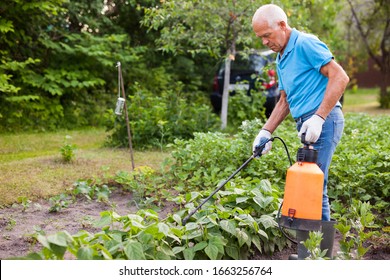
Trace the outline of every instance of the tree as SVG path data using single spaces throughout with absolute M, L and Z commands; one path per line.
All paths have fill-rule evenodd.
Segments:
M 195 56 L 201 54 L 207 54 L 218 59 L 225 59 L 225 82 L 223 94 L 221 118 L 222 122 L 222 128 L 225 128 L 227 124 L 228 88 L 230 77 L 230 62 L 235 56 L 238 44 L 242 50 L 248 48 L 252 45 L 251 26 L 250 22 L 255 8 L 255 1 L 251 0 L 240 1 L 232 0 L 227 1 L 219 0 L 214 1 L 188 0 L 183 1 L 162 1 L 160 6 L 147 9 L 143 23 L 152 29 L 160 31 L 160 37 L 156 41 L 162 51 L 178 54 L 186 53 Z
M 382 76 L 382 82 L 380 85 L 380 108 L 390 108 L 390 91 L 386 90 L 389 85 L 390 69 L 390 6 L 388 0 L 368 0 L 364 1 L 358 0 L 347 0 L 351 12 L 352 22 L 353 25 L 356 29 L 363 43 L 364 49 L 373 60 L 379 69 Z
M 161 50 L 175 54 L 184 53 L 189 53 L 195 56 L 203 52 L 219 59 L 225 59 L 225 83 L 223 93 L 221 116 L 223 129 L 227 124 L 228 86 L 230 71 L 230 62 L 234 57 L 237 50 L 247 50 L 251 48 L 265 48 L 260 44 L 261 40 L 256 39 L 252 30 L 251 19 L 256 9 L 262 4 L 252 0 L 238 1 L 234 0 L 224 1 L 220 0 L 208 1 L 194 0 L 179 1 L 167 0 L 159 6 L 148 9 L 143 23 L 152 29 L 160 31 L 160 37 L 155 41 Z M 338 50 L 342 48 L 336 35 L 338 30 L 334 20 L 339 4 L 333 0 L 322 0 L 316 1 L 306 0 L 302 1 L 294 0 L 284 1 L 274 1 L 283 8 L 291 20 L 293 26 L 309 32 L 313 30 L 320 34 L 326 34 L 327 41 Z M 321 23 L 317 20 L 321 16 Z
M 23 129 L 55 129 L 61 127 L 71 127 L 87 125 L 98 125 L 103 122 L 102 113 L 110 99 L 109 93 L 115 88 L 116 62 L 120 61 L 125 64 L 135 64 L 141 51 L 129 47 L 129 37 L 121 26 L 115 25 L 103 12 L 104 0 L 84 0 L 80 1 L 52 0 L 31 1 L 27 0 L 11 0 L 0 3 L 0 93 L 0 127 L 8 130 Z M 116 97 L 112 94 L 111 101 Z

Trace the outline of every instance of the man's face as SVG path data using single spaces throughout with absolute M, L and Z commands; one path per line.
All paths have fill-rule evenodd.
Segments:
M 268 24 L 268 22 L 264 20 L 265 21 L 258 21 L 254 23 L 253 24 L 253 29 L 257 37 L 261 38 L 262 40 L 263 45 L 267 46 L 267 47 L 275 52 L 282 52 L 284 49 L 287 43 L 286 37 L 285 26 L 284 22 L 280 22 L 277 27 L 278 28 L 271 28 Z

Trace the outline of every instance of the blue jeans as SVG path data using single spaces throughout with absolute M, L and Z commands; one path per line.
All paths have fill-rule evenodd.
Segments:
M 340 107 L 336 105 L 326 119 L 324 123 L 322 128 L 322 132 L 318 140 L 313 146 L 318 152 L 318 156 L 317 163 L 324 174 L 323 196 L 322 207 L 322 220 L 326 221 L 330 221 L 330 210 L 329 201 L 327 193 L 328 172 L 331 161 L 337 145 L 341 138 L 343 132 L 344 124 L 344 117 Z M 313 112 L 296 119 L 296 126 L 298 131 L 299 131 L 304 121 L 310 118 L 314 113 Z

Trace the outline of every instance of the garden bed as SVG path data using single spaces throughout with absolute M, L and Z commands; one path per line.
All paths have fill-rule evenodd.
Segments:
M 85 230 L 93 233 L 101 229 L 94 227 L 94 223 L 100 218 L 100 212 L 109 210 L 113 210 L 120 215 L 125 215 L 129 213 L 135 213 L 138 209 L 132 201 L 132 194 L 117 188 L 111 193 L 108 204 L 84 198 L 79 198 L 68 206 L 60 211 L 54 212 L 50 212 L 51 205 L 48 200 L 40 200 L 30 203 L 28 207 L 24 207 L 20 204 L 15 204 L 10 207 L 2 208 L 0 216 L 0 259 L 6 259 L 25 256 L 29 253 L 39 251 L 41 247 L 34 237 L 38 232 L 44 232 L 49 235 L 61 231 L 65 230 L 71 234 L 75 234 L 81 230 Z M 250 257 L 251 259 L 264 260 L 287 260 L 289 255 L 297 251 L 294 245 L 290 248 L 286 248 L 281 251 L 277 251 L 272 255 L 263 255 L 258 252 Z M 389 248 L 371 248 L 365 256 L 365 260 L 378 259 L 390 259 L 390 252 Z M 175 204 L 166 202 L 159 212 L 160 218 L 164 218 L 170 212 L 175 210 Z M 334 255 L 340 249 L 337 242 L 340 238 L 340 234 L 336 234 L 336 243 L 334 249 Z M 73 255 L 67 254 L 65 258 L 74 259 Z

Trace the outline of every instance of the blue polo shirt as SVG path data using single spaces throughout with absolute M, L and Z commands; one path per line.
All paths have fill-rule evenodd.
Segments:
M 320 73 L 321 67 L 329 63 L 333 57 L 328 47 L 315 36 L 297 31 L 293 28 L 290 38 L 282 56 L 279 53 L 276 60 L 279 85 L 279 89 L 285 91 L 287 96 L 287 100 L 289 104 L 290 112 L 294 118 L 298 118 L 317 109 L 320 105 L 324 97 L 326 87 L 329 79 Z

